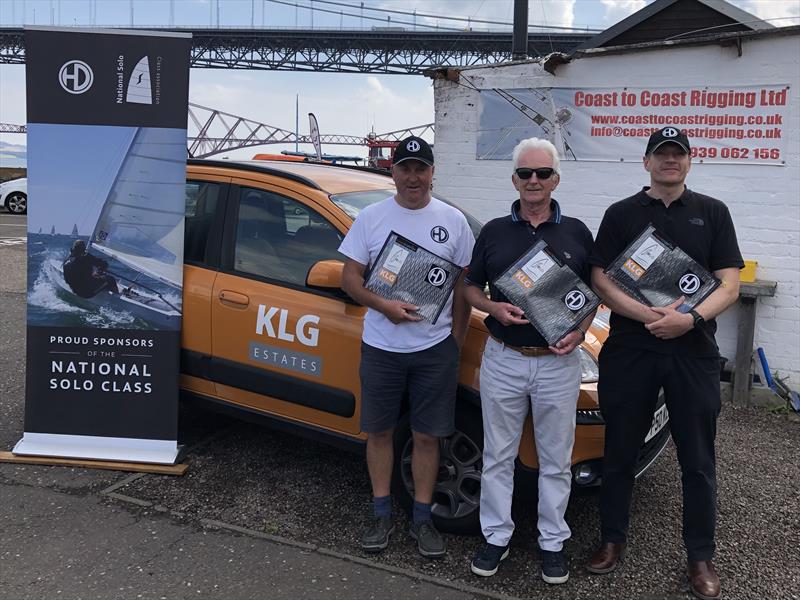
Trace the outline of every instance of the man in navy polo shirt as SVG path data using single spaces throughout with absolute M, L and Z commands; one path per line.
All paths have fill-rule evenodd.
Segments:
M 550 196 L 560 181 L 558 152 L 549 141 L 534 138 L 521 141 L 514 150 L 512 182 L 519 195 L 507 216 L 492 220 L 483 227 L 475 246 L 466 281 L 465 295 L 469 304 L 489 314 L 485 321 L 490 333 L 483 356 L 480 374 L 480 388 L 484 433 L 483 468 L 481 483 L 480 520 L 486 542 L 478 551 L 471 564 L 472 572 L 483 577 L 496 574 L 499 563 L 508 556 L 508 545 L 514 529 L 511 513 L 514 467 L 524 422 L 531 410 L 539 465 L 538 527 L 543 579 L 550 584 L 564 583 L 570 577 L 562 546 L 571 533 L 564 518 L 571 486 L 571 457 L 575 432 L 576 408 L 581 378 L 580 357 L 576 350 L 593 318 L 593 312 L 573 331 L 551 347 L 523 315 L 523 311 L 509 301 L 492 283 L 537 241 L 544 240 L 571 269 L 588 283 L 590 274 L 588 259 L 592 249 L 592 235 L 582 221 L 562 215 L 560 205 Z M 483 292 L 489 283 L 490 297 Z
M 613 571 L 625 553 L 631 497 L 638 451 L 650 427 L 659 392 L 663 388 L 670 417 L 671 434 L 676 445 L 682 472 L 683 498 L 683 538 L 688 556 L 688 571 L 692 592 L 701 599 L 720 598 L 720 583 L 711 561 L 715 550 L 716 482 L 714 442 L 720 403 L 720 358 L 714 336 L 716 329 L 714 318 L 738 299 L 739 271 L 743 264 L 729 210 L 721 201 L 689 190 L 684 183 L 691 166 L 689 139 L 676 126 L 662 128 L 650 136 L 643 161 L 651 184 L 635 195 L 609 206 L 601 223 L 591 259 L 593 285 L 611 309 L 611 333 L 600 354 L 599 403 L 606 424 L 603 481 L 600 502 L 601 524 L 601 546 L 590 559 L 587 569 L 595 574 Z M 626 295 L 603 271 L 649 224 L 721 280 L 721 285 L 689 314 L 677 310 L 683 298 L 669 306 L 651 308 Z

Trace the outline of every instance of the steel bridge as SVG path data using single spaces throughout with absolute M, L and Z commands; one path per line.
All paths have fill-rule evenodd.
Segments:
M 427 70 L 440 67 L 465 67 L 511 60 L 512 32 L 450 31 L 356 30 L 232 29 L 199 29 L 169 28 L 160 30 L 192 33 L 191 66 L 197 68 L 376 73 L 383 74 L 422 74 Z M 595 33 L 554 33 L 528 32 L 528 57 L 539 57 L 555 52 L 569 53 Z M 0 28 L 0 64 L 22 64 L 25 60 L 24 35 L 22 28 Z
M 273 144 L 312 144 L 311 135 L 300 135 L 291 131 L 193 103 L 189 103 L 187 136 L 188 140 L 188 152 L 190 157 L 203 158 L 238 149 Z M 398 142 L 410 135 L 421 136 L 429 132 L 434 133 L 434 124 L 430 123 L 405 129 L 378 134 L 372 133 L 365 137 L 345 134 L 324 134 L 319 136 L 322 144 L 365 146 L 379 142 Z M 0 133 L 26 133 L 26 125 L 0 123 Z

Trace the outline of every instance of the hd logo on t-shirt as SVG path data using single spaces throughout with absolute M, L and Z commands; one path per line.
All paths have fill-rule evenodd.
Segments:
M 426 278 L 427 282 L 434 287 L 441 288 L 447 280 L 447 272 L 442 268 L 436 265 L 431 265 L 428 271 Z

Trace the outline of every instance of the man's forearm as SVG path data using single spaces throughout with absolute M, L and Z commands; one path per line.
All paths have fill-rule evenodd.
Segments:
M 465 296 L 465 288 L 467 287 L 464 281 L 464 273 L 462 272 L 456 284 L 453 295 L 452 316 L 452 331 L 455 338 L 459 345 L 462 345 L 467 333 L 471 311 L 471 307 Z
M 465 281 L 464 286 L 464 296 L 467 302 L 473 307 L 484 312 L 490 312 L 490 309 L 492 302 L 486 295 L 483 289 L 475 285 L 469 283 Z
M 342 282 L 342 288 L 353 300 L 362 305 L 373 309 L 382 312 L 385 301 L 382 297 L 364 287 L 364 281 L 363 272 L 359 273 L 357 269 L 346 267 L 343 273 Z
M 739 296 L 739 268 L 727 268 L 714 271 L 714 275 L 721 280 L 721 285 L 704 300 L 695 310 L 707 321 L 715 318 L 730 306 L 736 302 Z
M 647 324 L 659 319 L 660 315 L 647 306 L 630 297 L 615 284 L 603 271 L 600 267 L 592 267 L 592 285 L 605 304 L 613 311 L 628 318 Z

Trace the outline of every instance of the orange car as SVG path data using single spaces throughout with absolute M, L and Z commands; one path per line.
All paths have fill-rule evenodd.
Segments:
M 367 435 L 360 430 L 359 354 L 362 322 L 367 309 L 353 302 L 340 288 L 343 258 L 338 252 L 339 244 L 361 209 L 394 193 L 391 177 L 361 168 L 298 162 L 189 160 L 186 191 L 186 221 L 181 386 L 193 398 L 207 401 L 221 411 L 266 418 L 273 426 L 363 451 Z M 456 420 L 457 432 L 442 443 L 440 472 L 434 495 L 433 515 L 440 529 L 453 532 L 476 531 L 479 512 L 482 434 L 478 376 L 480 361 L 487 334 L 482 314 L 474 310 L 462 355 Z M 604 429 L 596 398 L 597 356 L 608 330 L 606 314 L 600 313 L 580 350 L 584 377 L 578 405 L 576 440 L 572 458 L 574 487 L 592 487 L 601 483 Z M 410 427 L 406 415 L 395 430 L 394 491 L 400 502 L 408 507 L 412 500 Z M 668 439 L 667 413 L 662 399 L 639 457 L 639 474 L 660 454 Z M 537 460 L 530 422 L 526 424 L 519 449 L 518 470 L 523 488 L 534 489 Z M 476 237 L 481 225 L 467 214 Z

